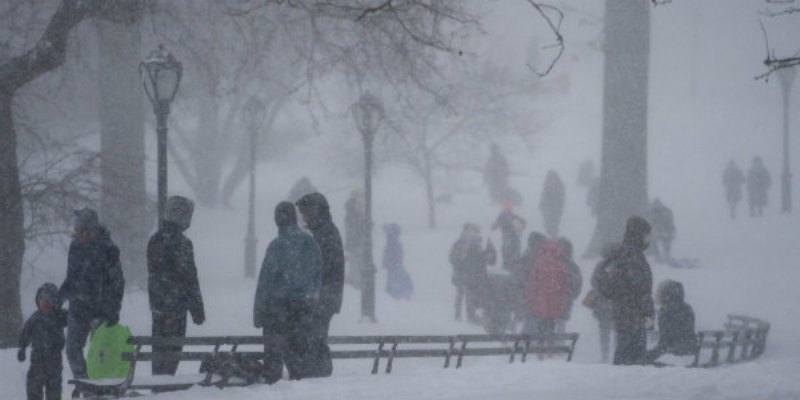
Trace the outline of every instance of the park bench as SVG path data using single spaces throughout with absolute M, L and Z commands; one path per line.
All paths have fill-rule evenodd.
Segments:
M 760 356 L 765 351 L 767 337 L 771 324 L 759 319 L 740 315 L 729 315 L 723 330 L 712 330 L 698 331 L 697 336 L 698 347 L 692 367 L 714 367 L 724 363 L 734 363 L 752 360 Z
M 372 359 L 372 374 L 379 373 L 381 360 L 385 361 L 384 373 L 391 373 L 395 358 L 442 358 L 446 369 L 455 363 L 455 368 L 461 368 L 464 356 L 507 356 L 509 364 L 518 359 L 525 363 L 529 354 L 548 354 L 565 356 L 567 361 L 571 361 L 579 335 L 575 333 L 555 334 L 547 341 L 527 335 L 450 335 L 416 336 L 331 336 L 328 340 L 332 359 Z M 162 357 L 173 360 L 201 362 L 211 360 L 223 353 L 235 360 L 263 359 L 264 336 L 228 336 L 210 337 L 156 338 L 144 336 L 133 336 L 128 341 L 135 349 L 133 353 L 123 353 L 123 358 L 132 363 L 127 377 L 118 379 L 93 380 L 89 379 L 73 379 L 68 382 L 75 385 L 75 394 L 100 395 L 117 397 L 124 396 L 128 391 L 145 390 L 172 390 L 185 389 L 196 385 L 222 387 L 248 384 L 235 376 L 218 376 L 211 371 L 196 374 L 171 376 L 136 376 L 137 363 L 153 361 L 153 353 L 143 349 L 157 345 L 182 345 L 184 351 L 161 353 Z

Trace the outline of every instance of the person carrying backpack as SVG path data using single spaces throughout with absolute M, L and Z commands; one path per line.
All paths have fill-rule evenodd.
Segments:
M 87 378 L 86 361 L 84 357 L 83 350 L 95 320 L 103 321 L 109 326 L 115 325 L 119 320 L 119 314 L 124 293 L 124 277 L 121 267 L 118 248 L 112 241 L 108 230 L 99 223 L 99 219 L 96 212 L 88 207 L 75 211 L 75 234 L 69 248 L 67 275 L 58 292 L 58 298 L 69 301 L 66 346 L 66 353 L 72 373 L 75 379 Z
M 654 309 L 652 297 L 652 273 L 644 252 L 648 246 L 648 238 L 652 228 L 643 217 L 633 216 L 628 219 L 622 244 L 610 252 L 608 257 L 604 260 L 596 273 L 599 293 L 612 301 L 614 326 L 617 340 L 613 364 L 618 365 L 634 365 L 643 364 L 646 351 L 646 329 L 652 328 L 653 324 Z

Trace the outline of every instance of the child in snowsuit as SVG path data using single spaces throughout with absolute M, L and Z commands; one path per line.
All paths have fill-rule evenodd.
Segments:
M 24 325 L 19 342 L 18 360 L 23 363 L 26 358 L 26 346 L 31 345 L 30 367 L 27 374 L 26 388 L 28 400 L 37 400 L 46 398 L 48 400 L 61 400 L 62 368 L 62 352 L 65 346 L 65 340 L 64 329 L 67 324 L 67 312 L 61 308 L 61 303 L 58 297 L 58 289 L 53 283 L 45 283 L 38 290 L 35 298 L 38 310 L 34 312 Z
M 646 359 L 647 363 L 653 363 L 662 355 L 666 353 L 677 355 L 693 355 L 697 349 L 697 343 L 695 333 L 695 317 L 692 307 L 684 301 L 684 292 L 683 285 L 679 282 L 668 280 L 660 285 L 655 296 L 661 306 L 658 311 L 658 318 L 659 340 L 657 346 L 647 352 Z

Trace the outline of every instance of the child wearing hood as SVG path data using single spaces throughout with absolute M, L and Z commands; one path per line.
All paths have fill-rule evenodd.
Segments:
M 684 301 L 684 287 L 679 281 L 666 280 L 660 284 L 656 292 L 656 299 L 660 306 L 658 313 L 659 340 L 657 346 L 647 352 L 646 360 L 651 364 L 662 355 L 666 353 L 677 355 L 688 355 L 695 354 L 697 347 L 695 331 L 695 317 L 692 307 Z
M 65 340 L 64 329 L 67 324 L 67 312 L 62 309 L 58 294 L 58 289 L 53 283 L 46 283 L 37 290 L 35 300 L 38 308 L 25 323 L 19 341 L 18 361 L 23 363 L 26 359 L 26 346 L 31 345 L 30 367 L 27 374 L 26 385 L 27 398 L 31 400 L 38 399 L 56 400 L 61 398 L 62 368 L 62 352 L 65 346 Z

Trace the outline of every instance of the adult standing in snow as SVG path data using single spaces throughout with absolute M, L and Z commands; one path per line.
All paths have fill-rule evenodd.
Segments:
M 661 202 L 657 197 L 652 203 L 650 209 L 650 220 L 653 230 L 652 234 L 654 241 L 653 245 L 650 249 L 655 255 L 657 260 L 668 262 L 671 260 L 671 245 L 676 233 L 673 215 L 672 211 Z
M 539 246 L 548 239 L 543 233 L 534 231 L 529 234 L 527 241 L 527 247 L 521 258 L 519 267 L 512 274 L 516 284 L 515 297 L 517 300 L 515 310 L 517 320 L 523 322 L 523 332 L 530 334 L 537 334 L 537 321 L 532 314 L 526 300 L 529 286 L 531 272 L 536 261 Z
M 69 301 L 66 346 L 66 354 L 74 378 L 79 379 L 87 377 L 86 363 L 83 351 L 94 321 L 98 320 L 114 326 L 119 320 L 119 314 L 124 293 L 124 279 L 119 256 L 119 249 L 113 242 L 107 229 L 99 223 L 99 219 L 94 209 L 84 208 L 75 211 L 75 234 L 69 248 L 67 274 L 58 292 L 60 299 Z
M 603 269 L 615 254 L 617 250 L 616 246 L 607 248 L 603 255 L 604 259 L 596 265 L 591 277 L 591 289 L 584 298 L 583 305 L 592 310 L 592 314 L 596 318 L 598 322 L 601 356 L 601 362 L 608 362 L 611 348 L 611 342 L 613 326 L 613 305 L 611 301 L 599 292 L 599 280 Z
M 732 219 L 736 219 L 736 209 L 742 198 L 743 192 L 743 186 L 745 182 L 745 178 L 742 171 L 733 160 L 730 160 L 723 173 L 723 184 L 725 188 L 726 199 L 730 210 L 730 215 Z
M 539 208 L 542 213 L 545 227 L 545 232 L 552 238 L 558 237 L 560 221 L 563 214 L 565 199 L 565 190 L 564 185 L 557 172 L 550 170 L 547 174 L 543 188 Z
M 455 320 L 461 320 L 462 303 L 465 302 L 468 321 L 475 324 L 479 323 L 476 312 L 481 305 L 484 295 L 484 290 L 487 279 L 487 265 L 493 265 L 496 261 L 496 251 L 492 243 L 488 241 L 485 248 L 482 247 L 482 239 L 479 225 L 466 223 L 459 238 L 453 245 L 449 255 L 449 259 L 453 269 L 452 282 L 456 287 L 455 312 Z
M 505 270 L 512 271 L 517 268 L 521 252 L 521 236 L 526 224 L 525 220 L 519 216 L 513 213 L 513 207 L 510 201 L 506 201 L 503 205 L 503 210 L 494 223 L 492 229 L 494 230 L 499 228 L 501 232 L 501 244 L 502 266 Z
M 383 254 L 383 266 L 387 271 L 387 277 L 386 290 L 389 295 L 396 299 L 410 299 L 414 290 L 413 283 L 404 265 L 404 253 L 403 246 L 400 239 L 400 235 L 402 230 L 400 225 L 392 223 L 384 225 L 384 230 L 386 237 L 386 243 Z
M 296 204 L 321 251 L 322 263 L 322 279 L 319 300 L 315 308 L 311 330 L 312 340 L 311 344 L 312 358 L 311 376 L 321 377 L 330 376 L 333 370 L 333 366 L 327 341 L 332 317 L 340 312 L 342 304 L 344 279 L 344 254 L 342 240 L 338 229 L 332 221 L 329 205 L 326 198 L 317 191 L 302 197 Z
M 654 312 L 652 296 L 652 273 L 644 253 L 648 245 L 648 237 L 652 229 L 650 225 L 645 219 L 638 216 L 633 216 L 628 219 L 622 244 L 610 253 L 596 272 L 596 277 L 600 294 L 610 299 L 613 306 L 613 317 L 617 340 L 614 361 L 614 365 L 632 365 L 645 363 L 646 343 L 646 329 L 652 329 Z
M 556 332 L 561 333 L 565 332 L 566 328 L 566 323 L 571 319 L 571 313 L 575 300 L 580 295 L 583 281 L 581 271 L 579 267 L 574 260 L 573 249 L 572 243 L 567 239 L 563 237 L 558 239 L 563 251 L 565 259 L 567 276 L 567 305 L 563 317 L 556 322 Z
M 354 189 L 345 204 L 345 213 L 344 228 L 345 232 L 344 249 L 347 255 L 347 268 L 345 278 L 346 282 L 357 288 L 361 287 L 360 277 L 364 261 L 366 238 L 368 234 L 364 198 L 363 192 L 359 189 Z
M 495 204 L 500 204 L 511 199 L 507 199 L 509 185 L 508 182 L 510 171 L 507 159 L 502 153 L 497 143 L 492 143 L 490 149 L 490 155 L 484 173 L 484 181 L 489 191 L 490 197 Z
M 771 184 L 771 179 L 769 171 L 765 167 L 760 156 L 756 156 L 753 160 L 747 176 L 748 197 L 750 210 L 752 217 L 759 217 L 763 215 L 763 209 L 768 203 L 768 194 Z
M 274 216 L 279 235 L 269 244 L 260 272 L 255 296 L 253 316 L 255 328 L 263 328 L 265 348 L 264 370 L 263 374 L 268 384 L 272 384 L 280 379 L 284 363 L 289 371 L 290 379 L 299 379 L 314 376 L 314 350 L 309 344 L 314 338 L 314 315 L 318 302 L 322 278 L 320 249 L 313 238 L 299 229 L 294 204 L 287 202 L 281 202 L 276 206 Z
M 199 284 L 193 249 L 193 243 L 184 233 L 191 225 L 194 207 L 194 203 L 189 199 L 179 196 L 172 196 L 167 201 L 165 219 L 162 227 L 152 235 L 148 243 L 147 251 L 149 304 L 152 316 L 152 337 L 185 337 L 187 324 L 187 311 L 191 316 L 193 322 L 198 325 L 203 324 L 205 317 L 204 306 Z M 152 374 L 157 375 L 175 375 L 179 363 L 178 360 L 166 359 L 161 355 L 165 352 L 181 352 L 182 346 L 160 346 L 153 345 Z

